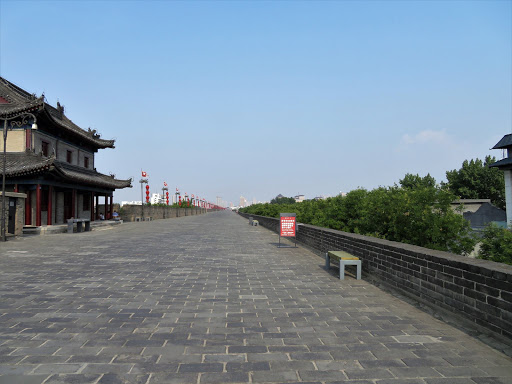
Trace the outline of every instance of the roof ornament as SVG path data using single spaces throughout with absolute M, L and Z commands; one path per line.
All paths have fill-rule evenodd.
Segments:
M 96 139 L 100 138 L 100 135 L 95 132 L 97 132 L 96 129 L 92 130 L 91 129 L 89 126 L 88 130 L 88 134 L 92 137 Z
M 64 106 L 60 104 L 59 100 L 57 103 L 57 108 L 59 115 L 60 119 L 62 119 L 64 114 Z

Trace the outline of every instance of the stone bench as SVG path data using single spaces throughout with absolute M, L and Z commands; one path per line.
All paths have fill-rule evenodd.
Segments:
M 355 265 L 357 269 L 356 270 L 356 279 L 361 279 L 361 261 L 359 258 L 349 254 L 349 253 L 342 251 L 328 251 L 325 255 L 325 261 L 327 271 L 330 267 L 330 262 L 331 258 L 339 261 L 340 269 L 340 280 L 344 280 L 345 270 L 345 265 Z
M 77 228 L 77 232 L 90 231 L 90 219 L 68 219 L 67 222 L 67 233 L 73 233 L 74 231 L 74 224 L 76 223 Z

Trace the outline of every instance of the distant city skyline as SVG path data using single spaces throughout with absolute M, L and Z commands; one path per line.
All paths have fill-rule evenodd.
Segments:
M 96 129 L 103 139 L 115 139 L 116 148 L 98 151 L 95 161 L 98 169 L 122 179 L 133 178 L 133 188 L 115 191 L 114 202 L 140 200 L 140 171 L 147 171 L 151 193 L 159 193 L 164 183 L 215 202 L 220 195 L 222 203 L 238 205 L 240 195 L 251 201 L 269 201 L 280 193 L 290 198 L 303 193 L 308 200 L 320 195 L 332 196 L 361 187 L 369 189 L 396 184 L 406 173 L 431 174 L 438 182 L 445 179 L 445 172 L 460 167 L 465 159 L 500 156 L 489 149 L 505 134 L 512 132 L 512 3 L 508 1 L 405 1 L 226 2 L 117 1 L 113 2 L 67 1 L 0 1 L 0 75 L 28 91 L 46 97 L 48 103 L 65 105 L 67 116 L 84 129 Z

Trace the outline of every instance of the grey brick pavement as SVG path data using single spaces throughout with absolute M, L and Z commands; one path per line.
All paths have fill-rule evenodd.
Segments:
M 337 279 L 335 270 L 324 271 L 322 259 L 305 249 L 276 249 L 277 236 L 262 227 L 250 227 L 244 219 L 230 212 L 219 213 L 142 223 L 130 223 L 88 233 L 52 235 L 19 239 L 0 244 L 0 383 L 145 383 L 250 383 L 475 384 L 512 383 L 512 360 L 474 338 L 366 282 L 348 278 L 343 282 Z

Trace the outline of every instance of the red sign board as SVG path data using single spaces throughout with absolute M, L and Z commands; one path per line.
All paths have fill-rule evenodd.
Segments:
M 281 214 L 280 219 L 280 236 L 285 237 L 295 237 L 296 235 L 296 219 L 295 214 L 288 216 L 284 216 L 287 214 Z

